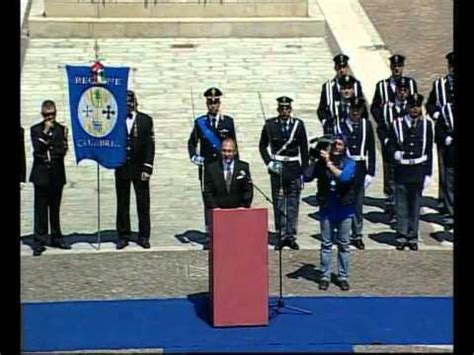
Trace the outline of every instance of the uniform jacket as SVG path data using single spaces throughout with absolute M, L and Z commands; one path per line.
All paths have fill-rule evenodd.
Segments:
M 188 140 L 188 152 L 190 160 L 197 152 L 198 143 L 200 144 L 199 155 L 204 157 L 204 163 L 208 164 L 221 159 L 220 150 L 213 146 L 204 135 L 197 122 L 199 118 L 196 118 L 193 129 Z M 217 122 L 217 128 L 213 128 L 211 125 L 211 117 L 206 114 L 206 123 L 210 129 L 219 138 L 221 142 L 226 138 L 233 138 L 236 143 L 236 150 L 237 152 L 236 157 L 238 160 L 238 151 L 234 121 L 230 116 L 219 114 L 219 118 Z
M 377 116 L 375 111 L 380 109 L 385 103 L 390 102 L 395 102 L 396 98 L 396 91 L 395 87 L 394 78 L 390 77 L 379 81 L 376 85 L 374 94 L 372 102 L 370 109 L 372 116 Z M 412 95 L 418 92 L 417 85 L 416 81 L 413 78 L 404 76 L 408 80 L 408 84 L 409 94 Z
M 395 183 L 423 183 L 424 177 L 432 174 L 432 149 L 434 137 L 434 128 L 431 120 L 424 117 L 418 119 L 414 128 L 411 128 L 408 123 L 408 115 L 397 119 L 393 123 L 389 133 L 388 154 L 393 159 L 394 169 L 394 179 Z M 393 158 L 396 151 L 401 151 L 403 158 L 407 160 L 420 158 L 426 155 L 426 161 L 413 165 L 404 165 Z M 426 123 L 426 131 L 424 128 L 424 123 Z
M 308 145 L 307 136 L 304 123 L 300 118 L 289 117 L 289 129 L 286 133 L 283 128 L 284 122 L 277 117 L 266 120 L 260 136 L 259 146 L 260 154 L 266 165 L 274 158 L 272 156 L 278 152 L 290 138 L 295 125 L 298 124 L 290 144 L 277 155 L 289 157 L 300 157 L 300 161 L 283 162 L 283 178 L 291 180 L 302 175 L 308 164 L 309 155 L 308 154 Z M 268 145 L 270 147 L 271 155 L 268 151 Z
M 339 84 L 337 82 L 337 76 L 331 80 L 329 80 L 323 84 L 317 113 L 319 119 L 323 125 L 327 119 L 334 117 L 333 107 L 334 107 L 333 103 L 336 101 L 341 101 L 340 88 Z M 354 94 L 356 97 L 363 98 L 363 93 L 361 83 L 355 78 L 354 90 Z
M 346 120 L 340 125 L 341 131 L 336 133 L 341 133 L 346 137 L 347 143 L 347 148 L 349 152 L 349 156 L 356 162 L 356 169 L 354 181 L 355 185 L 363 185 L 364 183 L 365 175 L 375 176 L 376 164 L 375 142 L 373 129 L 369 120 L 365 118 L 362 118 L 356 128 L 353 124 L 352 125 L 350 120 Z M 365 160 L 360 160 L 363 156 Z
M 431 91 L 426 104 L 426 110 L 430 117 L 436 121 L 441 113 L 441 108 L 448 103 L 454 102 L 454 79 L 449 75 L 438 79 L 433 82 L 432 90 Z M 452 86 L 451 88 L 450 81 L 450 77 L 452 80 Z
M 140 178 L 142 172 L 153 174 L 153 167 L 155 151 L 155 144 L 153 122 L 152 118 L 148 115 L 138 111 L 130 133 L 130 135 L 127 130 L 126 153 L 126 160 L 124 164 L 116 169 L 116 174 L 126 179 Z

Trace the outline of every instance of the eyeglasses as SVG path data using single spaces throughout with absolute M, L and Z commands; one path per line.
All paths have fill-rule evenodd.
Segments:
M 209 100 L 208 99 L 207 104 L 210 105 L 220 104 L 220 101 L 215 99 L 213 100 Z
M 232 149 L 221 149 L 221 152 L 224 153 L 231 153 L 235 151 Z
M 42 112 L 41 115 L 46 118 L 47 117 L 52 117 L 56 115 L 56 112 Z

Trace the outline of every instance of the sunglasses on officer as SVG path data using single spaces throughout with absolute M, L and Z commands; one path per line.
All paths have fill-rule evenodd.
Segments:
M 44 118 L 55 117 L 56 115 L 56 111 L 47 111 L 45 112 L 41 112 L 41 114 Z

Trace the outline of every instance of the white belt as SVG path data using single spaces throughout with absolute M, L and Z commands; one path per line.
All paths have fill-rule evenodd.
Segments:
M 299 161 L 299 157 L 297 156 L 289 157 L 291 156 L 274 155 L 272 155 L 272 159 L 278 161 L 286 162 L 293 161 Z
M 402 165 L 414 165 L 422 163 L 428 160 L 427 155 L 425 155 L 421 156 L 421 157 L 413 159 L 403 159 L 399 160 L 399 163 Z
M 366 159 L 366 157 L 364 156 L 350 156 L 351 159 L 355 161 L 365 161 Z

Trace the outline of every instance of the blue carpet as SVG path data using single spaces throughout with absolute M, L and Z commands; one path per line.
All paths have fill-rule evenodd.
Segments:
M 191 297 L 187 299 L 164 299 L 30 303 L 23 303 L 23 351 L 75 350 L 84 349 L 162 348 L 167 352 L 253 351 L 258 352 L 273 351 L 350 352 L 355 344 L 453 344 L 452 297 L 285 297 L 286 305 L 312 310 L 312 315 L 296 315 L 287 310 L 271 319 L 267 327 L 248 327 L 214 328 L 207 322 L 208 299 L 204 297 Z

